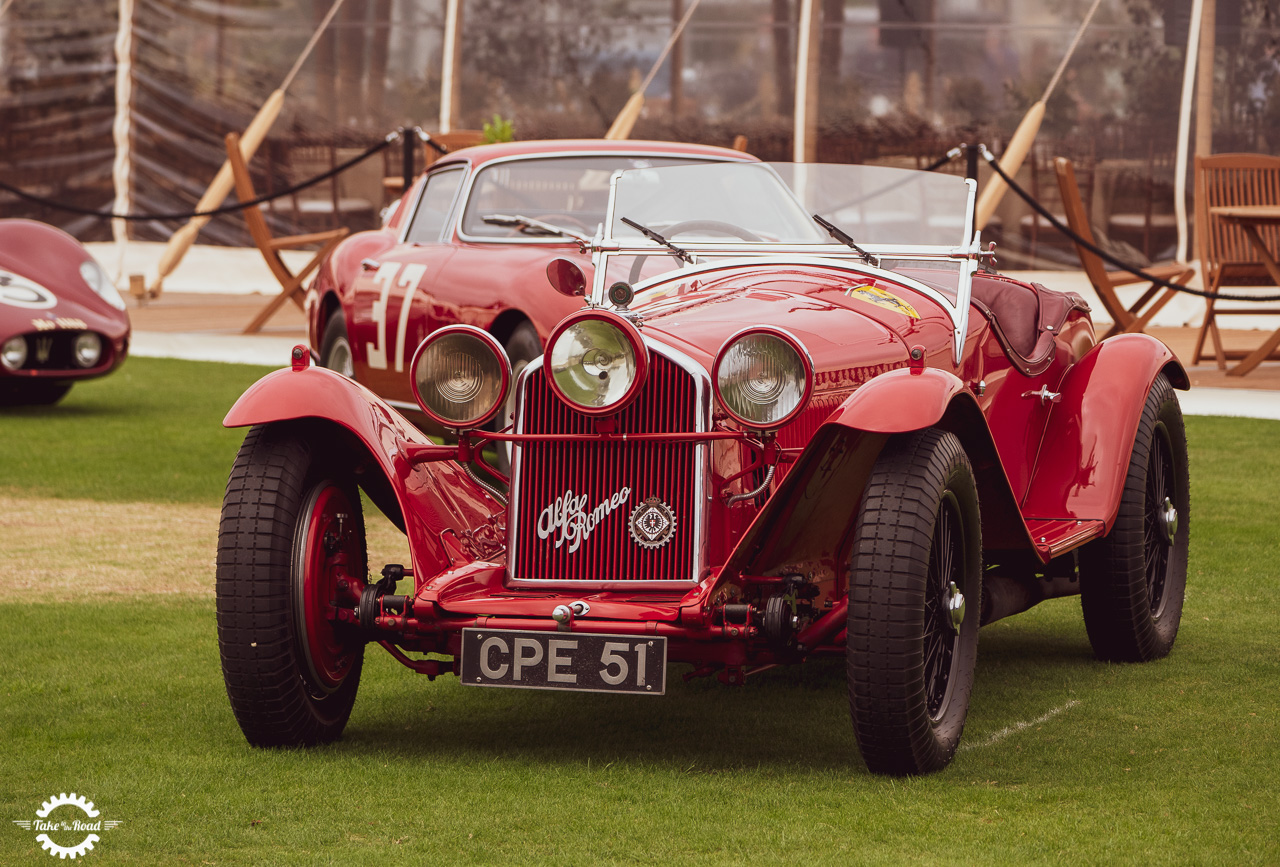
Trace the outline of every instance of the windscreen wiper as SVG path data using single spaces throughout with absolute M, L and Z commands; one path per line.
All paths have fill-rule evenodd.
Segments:
M 662 245 L 689 264 L 696 264 L 694 257 L 688 252 L 669 241 L 659 233 L 645 226 L 626 217 L 621 217 L 622 222 L 640 232 L 648 238 Z
M 867 264 L 879 267 L 879 260 L 860 247 L 848 234 L 835 225 L 818 214 L 814 214 L 813 219 L 829 233 L 831 237 L 849 247 L 859 254 Z
M 592 239 L 588 236 L 582 233 L 532 218 L 520 215 L 490 214 L 482 217 L 482 222 L 488 224 L 518 228 L 523 232 L 539 235 L 561 236 L 570 238 L 589 245 Z

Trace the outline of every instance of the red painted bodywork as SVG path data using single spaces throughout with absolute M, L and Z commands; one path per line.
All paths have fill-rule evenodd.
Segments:
M 494 161 L 567 155 L 594 156 L 608 155 L 686 157 L 717 161 L 754 161 L 754 157 L 724 148 L 667 142 L 584 140 L 556 140 L 496 144 L 463 149 L 440 159 L 405 193 L 384 229 L 356 234 L 342 242 L 321 265 L 306 299 L 311 346 L 318 352 L 328 319 L 340 308 L 346 319 L 357 380 L 391 401 L 414 407 L 407 372 L 414 348 L 431 332 L 444 325 L 465 324 L 487 330 L 504 343 L 519 323 L 530 322 L 543 343 L 557 323 L 581 306 L 581 300 L 561 295 L 547 284 L 546 265 L 557 257 L 577 262 L 589 276 L 592 271 L 590 257 L 579 252 L 576 242 L 558 239 L 524 244 L 514 231 L 512 239 L 466 240 L 458 229 L 466 201 L 456 201 L 447 222 L 445 239 L 437 244 L 401 244 L 401 229 L 409 219 L 427 179 L 459 166 L 466 167 L 461 193 L 466 193 L 471 176 Z M 369 259 L 387 267 L 400 266 L 397 276 L 414 267 L 415 287 L 401 343 L 398 328 L 408 287 L 396 281 L 387 295 L 385 312 L 375 270 L 361 265 Z M 385 369 L 370 360 L 381 349 L 389 360 Z M 387 321 L 385 343 L 375 321 Z
M 691 556 L 702 565 L 697 575 L 657 575 L 650 587 L 614 541 L 599 542 L 593 575 L 556 583 L 544 578 L 560 567 L 550 551 L 519 560 L 538 515 L 558 491 L 556 478 L 506 509 L 453 462 L 472 456 L 472 443 L 436 447 L 369 390 L 322 370 L 279 371 L 250 389 L 227 417 L 226 425 L 310 424 L 319 438 L 334 423 L 357 439 L 350 466 L 376 465 L 403 515 L 413 559 L 412 614 L 378 621 L 406 650 L 457 653 L 463 627 L 557 630 L 552 608 L 581 599 L 590 603 L 590 615 L 572 622 L 572 630 L 669 636 L 669 659 L 732 668 L 795 660 L 797 654 L 772 651 L 759 638 L 758 621 L 728 622 L 725 603 L 759 600 L 780 589 L 783 575 L 803 574 L 818 587 L 812 620 L 803 626 L 800 654 L 832 651 L 841 643 L 845 609 L 844 538 L 870 467 L 889 435 L 937 426 L 959 436 L 977 474 L 987 560 L 999 562 L 1025 556 L 1043 564 L 1105 534 L 1114 519 L 1137 423 L 1149 388 L 1161 370 L 1181 389 L 1188 379 L 1168 349 L 1149 337 L 1125 335 L 1097 345 L 1084 302 L 991 274 L 978 274 L 959 360 L 947 311 L 908 284 L 847 265 L 788 265 L 783 261 L 763 261 L 694 278 L 673 274 L 642 310 L 644 340 L 666 354 L 649 378 L 680 363 L 708 374 L 724 342 L 745 327 L 766 323 L 787 329 L 813 359 L 814 389 L 808 408 L 769 441 L 735 430 L 711 398 L 709 431 L 664 434 L 662 399 L 602 424 L 580 414 L 529 409 L 537 424 L 572 426 L 555 434 L 512 435 L 528 453 L 575 471 L 603 448 L 632 448 L 638 456 L 657 455 L 663 436 L 707 452 L 707 488 L 682 519 L 702 535 Z M 987 312 L 1010 292 L 1036 300 L 1039 321 L 1032 333 L 1010 334 L 1012 320 Z M 726 496 L 755 488 L 753 468 L 765 452 L 778 458 L 777 472 L 764 494 L 728 505 Z M 668 452 L 648 484 L 680 488 L 686 452 Z M 868 302 L 848 289 L 873 285 L 908 305 L 910 312 Z M 369 255 L 388 233 L 354 238 L 335 258 Z M 558 246 L 538 248 L 538 277 L 545 286 L 545 255 L 576 255 Z M 624 477 L 591 465 L 605 491 Z M 530 402 L 540 369 L 523 378 Z M 563 306 L 581 309 L 578 298 L 563 298 Z M 459 316 L 483 325 L 471 309 Z
M 72 364 L 10 371 L 0 364 L 0 378 L 38 379 L 53 382 L 71 382 L 103 376 L 118 367 L 127 356 L 130 336 L 130 323 L 127 313 L 111 305 L 89 287 L 80 273 L 81 263 L 94 260 L 80 242 L 62 230 L 39 222 L 20 219 L 2 219 L 0 223 L 0 277 L 6 272 L 25 282 L 33 283 L 47 292 L 53 303 L 31 306 L 5 299 L 4 285 L 0 283 L 0 344 L 16 335 L 26 335 L 29 341 L 50 335 L 90 331 L 97 333 L 103 341 L 103 354 L 98 364 L 85 370 Z

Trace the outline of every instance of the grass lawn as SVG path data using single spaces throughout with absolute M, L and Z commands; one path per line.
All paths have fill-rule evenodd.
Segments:
M 562 864 L 1135 863 L 1278 863 L 1280 749 L 1275 697 L 1280 675 L 1275 612 L 1280 599 L 1280 546 L 1271 518 L 1279 464 L 1280 422 L 1189 418 L 1193 482 L 1192 559 L 1182 631 L 1169 659 L 1137 667 L 1094 662 L 1075 599 L 1056 600 L 983 630 L 972 709 L 961 750 L 950 769 L 928 778 L 892 780 L 869 775 L 857 755 L 848 721 L 841 663 L 827 662 L 764 674 L 738 689 L 675 677 L 661 699 L 469 689 L 446 677 L 430 683 L 371 648 L 355 710 L 342 742 L 312 751 L 259 751 L 247 747 L 229 711 L 219 669 L 212 598 L 197 592 L 175 597 L 139 591 L 98 602 L 28 592 L 0 608 L 0 816 L 28 821 L 50 796 L 74 790 L 94 801 L 106 819 L 122 821 L 87 856 L 91 864 L 539 863 Z M 216 506 L 240 434 L 216 428 L 234 396 L 262 371 L 245 367 L 133 359 L 117 377 L 75 390 L 61 408 L 0 415 L 0 462 L 10 494 L 79 497 L 107 504 L 126 500 Z M 7 821 L 0 831 L 0 864 L 49 864 L 31 832 Z M 149 456 L 134 455 L 137 436 L 147 436 Z

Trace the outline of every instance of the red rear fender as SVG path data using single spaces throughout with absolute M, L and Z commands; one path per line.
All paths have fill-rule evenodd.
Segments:
M 1104 521 L 1108 533 L 1116 516 L 1139 421 L 1148 393 L 1157 376 L 1164 371 L 1175 388 L 1189 389 L 1187 372 L 1164 344 L 1145 334 L 1125 334 L 1103 341 L 1069 369 L 1059 389 L 1062 397 L 1053 405 L 1029 489 L 1022 508 L 1028 518 L 1067 518 Z
M 284 423 L 324 446 L 323 452 L 336 473 L 351 473 L 381 510 L 408 535 L 417 585 L 421 585 L 444 570 L 467 560 L 500 559 L 505 540 L 505 511 L 499 503 L 467 476 L 459 464 L 451 460 L 411 464 L 405 452 L 409 446 L 432 446 L 428 438 L 366 388 L 329 370 L 310 368 L 275 371 L 257 382 L 241 396 L 223 421 L 226 427 Z

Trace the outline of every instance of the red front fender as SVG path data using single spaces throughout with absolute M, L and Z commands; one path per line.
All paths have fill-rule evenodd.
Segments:
M 1115 519 L 1139 422 L 1147 395 L 1158 374 L 1164 371 L 1176 388 L 1187 390 L 1189 383 L 1185 370 L 1165 345 L 1146 334 L 1125 334 L 1103 341 L 1069 369 L 1060 386 L 1061 399 L 1053 405 L 1034 474 L 1021 511 L 1029 518 L 1073 518 L 1077 520 L 1102 520 L 1108 533 Z
M 428 438 L 368 389 L 329 370 L 308 367 L 300 370 L 282 370 L 266 375 L 243 394 L 224 419 L 225 427 L 292 423 L 326 446 L 335 472 L 350 471 L 385 513 L 404 528 L 409 538 L 416 583 L 420 586 L 452 565 L 462 553 L 479 560 L 499 558 L 505 542 L 505 509 L 452 460 L 440 460 L 430 463 L 411 463 L 406 452 L 412 447 L 452 452 L 452 447 L 434 446 Z M 369 460 L 381 471 L 380 478 L 371 478 Z M 400 514 L 394 515 L 387 496 L 393 496 Z
M 726 578 L 739 574 L 771 574 L 784 563 L 821 563 L 842 575 L 842 544 L 853 521 L 870 471 L 890 435 L 937 427 L 955 433 L 975 465 L 985 538 L 990 545 L 1012 549 L 1033 547 L 985 421 L 975 399 L 955 375 L 938 369 L 901 370 L 879 376 L 861 387 L 825 421 L 741 539 L 721 572 Z
M 876 433 L 900 433 L 933 427 L 943 417 L 955 396 L 966 391 L 963 382 L 951 373 L 933 368 L 901 368 L 876 377 L 858 389 L 825 423 Z

